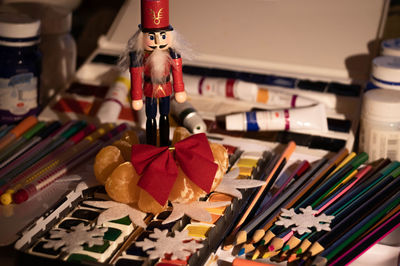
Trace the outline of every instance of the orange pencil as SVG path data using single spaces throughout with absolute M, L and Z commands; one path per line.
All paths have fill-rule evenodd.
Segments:
M 254 207 L 261 198 L 269 184 L 271 180 L 277 171 L 282 169 L 283 167 L 287 162 L 294 151 L 296 147 L 296 146 L 295 142 L 291 141 L 290 141 L 278 160 L 277 162 L 271 171 L 268 175 L 264 184 L 259 189 L 257 193 L 252 200 L 248 206 L 248 207 L 241 217 L 239 221 L 236 225 L 231 234 L 227 239 L 232 239 L 237 233 L 240 228 L 245 222 L 249 216 L 252 211 Z
M 37 118 L 34 116 L 29 116 L 23 120 L 9 132 L 3 137 L 0 140 L 0 150 L 2 149 L 19 137 L 25 132 L 28 130 L 38 122 Z
M 258 262 L 251 260 L 243 259 L 239 258 L 235 258 L 232 263 L 232 266 L 274 266 L 274 264 L 259 262 Z

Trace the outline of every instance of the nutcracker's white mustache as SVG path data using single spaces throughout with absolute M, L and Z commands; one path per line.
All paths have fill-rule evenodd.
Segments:
M 128 43 L 124 51 L 120 56 L 118 63 L 118 68 L 119 66 L 120 71 L 126 71 L 130 66 L 130 57 L 129 52 L 135 52 L 135 57 L 133 61 L 133 66 L 141 66 L 144 54 L 143 37 L 143 32 L 139 29 L 128 41 Z M 179 33 L 175 30 L 171 32 L 172 42 L 170 46 L 174 51 L 181 55 L 181 57 L 187 60 L 191 60 L 195 55 L 189 44 L 185 41 Z
M 172 60 L 169 54 L 168 50 L 164 50 L 156 49 L 151 52 L 151 53 L 146 62 L 145 68 L 150 67 L 151 71 L 151 77 L 152 83 L 156 84 L 159 83 L 164 83 L 166 80 L 166 78 L 169 74 L 169 67 L 172 62 Z

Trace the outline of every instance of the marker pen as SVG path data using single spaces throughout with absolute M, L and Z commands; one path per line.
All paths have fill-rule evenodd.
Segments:
M 197 95 L 202 95 L 212 97 L 232 98 L 245 101 L 263 103 L 269 106 L 284 107 L 299 107 L 308 106 L 318 103 L 315 101 L 292 93 L 276 90 L 264 88 L 260 88 L 257 84 L 234 79 L 216 78 L 186 75 L 184 77 L 185 88 L 188 94 Z
M 261 111 L 241 113 L 226 116 L 226 130 L 249 131 L 268 131 L 281 130 L 290 131 L 288 130 L 310 129 L 324 132 L 328 131 L 326 111 L 323 103 L 309 107 L 302 107 L 290 109 L 283 109 L 267 111 Z
M 205 123 L 201 117 L 193 107 L 187 100 L 183 103 L 178 103 L 174 98 L 172 99 L 171 100 L 171 114 L 185 127 L 192 133 L 196 134 L 198 133 L 202 133 L 206 132 L 207 128 L 206 124 Z

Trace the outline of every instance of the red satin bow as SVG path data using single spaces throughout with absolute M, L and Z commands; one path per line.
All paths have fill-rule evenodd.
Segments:
M 207 139 L 205 133 L 199 133 L 191 136 L 175 144 L 175 160 L 168 147 L 157 147 L 150 145 L 142 144 L 132 145 L 131 161 L 136 171 L 141 177 L 138 182 L 138 186 L 146 190 L 159 203 L 164 206 L 167 201 L 178 174 L 177 163 L 189 179 L 206 192 L 210 192 L 218 165 L 214 163 L 214 158 Z

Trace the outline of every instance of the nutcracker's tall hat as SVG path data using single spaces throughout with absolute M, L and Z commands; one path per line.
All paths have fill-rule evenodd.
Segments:
M 155 31 L 169 30 L 173 30 L 172 26 L 169 23 L 169 0 L 141 0 L 141 25 L 139 25 L 140 29 L 144 32 Z

